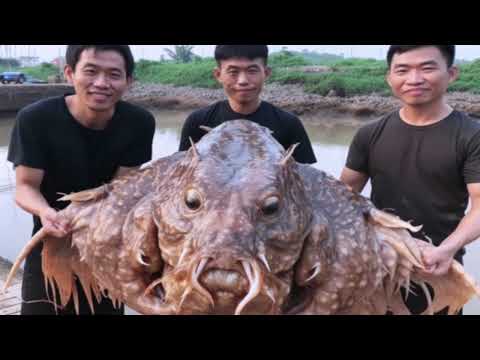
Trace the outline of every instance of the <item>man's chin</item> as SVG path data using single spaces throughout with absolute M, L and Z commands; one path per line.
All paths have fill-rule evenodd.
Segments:
M 405 99 L 401 99 L 403 103 L 404 103 L 410 106 L 425 106 L 433 102 L 432 99 L 420 98 L 409 98 Z
M 249 105 L 253 103 L 257 103 L 259 100 L 259 96 L 240 96 L 236 99 L 239 104 L 244 105 Z
M 94 104 L 89 104 L 88 108 L 92 111 L 95 112 L 102 113 L 110 111 L 114 109 L 115 105 L 110 103 L 108 104 L 102 104 L 92 103 Z

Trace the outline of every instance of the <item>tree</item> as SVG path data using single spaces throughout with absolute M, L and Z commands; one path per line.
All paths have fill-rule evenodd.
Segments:
M 195 57 L 195 55 L 193 52 L 194 45 L 175 45 L 173 50 L 166 48 L 164 49 L 169 57 L 173 59 L 174 61 L 182 63 L 187 63 L 193 61 Z

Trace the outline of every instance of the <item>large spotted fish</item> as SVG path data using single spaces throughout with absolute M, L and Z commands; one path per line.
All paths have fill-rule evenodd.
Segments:
M 471 277 L 455 262 L 447 275 L 440 277 L 422 275 L 423 264 L 419 248 L 432 245 L 415 239 L 410 234 L 418 230 L 400 219 L 377 209 L 367 199 L 352 192 L 340 182 L 313 167 L 296 163 L 292 158 L 293 148 L 286 151 L 274 139 L 268 130 L 248 121 L 240 120 L 226 123 L 211 131 L 188 151 L 160 159 L 144 169 L 129 174 L 99 188 L 70 195 L 63 199 L 72 203 L 62 213 L 74 226 L 68 238 L 58 239 L 47 236 L 41 230 L 24 248 L 12 270 L 12 275 L 26 256 L 39 242 L 43 242 L 42 264 L 47 287 L 58 292 L 56 297 L 62 306 L 73 300 L 78 309 L 77 278 L 91 303 L 104 292 L 117 304 L 124 303 L 142 314 L 386 314 L 408 314 L 400 289 L 409 289 L 412 280 L 424 289 L 430 302 L 426 313 L 432 313 L 448 307 L 453 314 L 480 291 Z M 431 299 L 426 283 L 434 290 Z

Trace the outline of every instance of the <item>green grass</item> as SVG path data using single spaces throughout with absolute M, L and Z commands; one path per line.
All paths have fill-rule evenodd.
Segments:
M 278 68 L 282 68 L 295 67 L 311 65 L 312 63 L 303 57 L 302 56 L 287 52 L 277 52 L 279 53 L 272 54 L 269 58 L 269 66 L 273 68 L 273 69 Z
M 283 84 L 303 84 L 306 92 L 325 95 L 331 90 L 339 90 L 343 92 L 348 96 L 373 93 L 388 94 L 388 87 L 384 79 L 386 71 L 386 66 L 385 62 L 366 59 L 348 59 L 333 62 L 329 65 L 333 72 L 321 73 L 306 73 L 299 71 L 289 71 L 284 68 L 274 68 L 270 82 L 277 82 Z
M 171 84 L 177 86 L 187 86 L 207 88 L 217 88 L 221 87 L 217 83 L 212 74 L 213 70 L 216 65 L 214 60 L 210 59 L 189 63 L 157 62 L 143 60 L 137 63 L 135 75 L 136 79 L 143 83 L 152 83 Z
M 49 76 L 55 75 L 59 73 L 59 69 L 53 65 L 48 63 L 44 63 L 39 66 L 33 67 L 29 67 L 21 68 L 21 71 L 33 77 L 34 78 L 47 81 Z
M 336 61 L 330 64 L 334 73 L 305 73 L 295 68 L 313 65 L 302 56 L 283 52 L 274 54 L 269 58 L 269 65 L 272 69 L 272 75 L 268 83 L 293 84 L 303 84 L 307 92 L 325 95 L 332 89 L 343 90 L 347 96 L 360 94 L 379 93 L 388 93 L 388 88 L 384 80 L 386 69 L 385 62 L 367 59 L 351 59 Z M 196 62 L 185 64 L 170 62 L 141 61 L 137 64 L 136 75 L 137 80 L 143 83 L 153 83 L 170 84 L 176 86 L 189 86 L 205 88 L 216 88 L 220 87 L 213 78 L 212 71 L 216 64 L 213 59 L 204 59 Z
M 450 86 L 450 91 L 458 91 L 469 92 L 477 94 L 480 94 L 480 59 L 473 62 L 460 66 L 460 76 L 458 80 Z

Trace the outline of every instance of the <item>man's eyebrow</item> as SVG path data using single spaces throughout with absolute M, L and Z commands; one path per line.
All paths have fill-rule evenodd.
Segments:
M 438 65 L 438 63 L 434 60 L 430 60 L 423 62 L 419 64 L 420 66 L 433 65 Z M 410 64 L 402 63 L 398 63 L 400 64 L 395 64 L 394 66 L 395 70 L 397 68 L 406 68 L 411 66 Z
M 428 60 L 430 61 L 426 61 L 420 64 L 421 66 L 432 65 L 438 65 L 438 62 L 434 60 Z
M 93 63 L 88 63 L 88 62 L 83 65 L 84 69 L 86 67 L 97 67 L 99 66 Z
M 101 67 L 100 65 L 93 63 L 87 63 L 83 65 L 83 68 L 92 67 L 97 68 Z M 123 70 L 122 68 L 118 67 L 109 67 L 111 68 L 106 68 L 110 71 L 117 71 L 122 72 Z
M 260 66 L 256 64 L 251 64 L 253 65 L 250 65 L 246 67 L 244 67 L 236 65 L 231 65 L 227 66 L 227 69 L 244 69 L 259 68 Z

